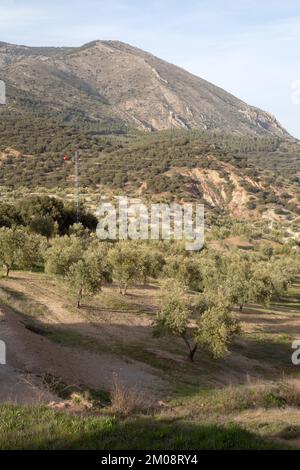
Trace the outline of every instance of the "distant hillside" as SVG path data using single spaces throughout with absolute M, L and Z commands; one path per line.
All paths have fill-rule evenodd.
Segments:
M 69 161 L 64 160 L 64 154 L 71 156 L 74 143 L 81 149 L 80 166 L 80 185 L 83 199 L 89 201 L 90 207 L 95 209 L 101 196 L 122 194 L 154 201 L 192 201 L 203 202 L 208 210 L 244 218 L 257 218 L 264 214 L 270 220 L 286 219 L 292 221 L 300 215 L 299 203 L 300 199 L 299 177 L 300 173 L 287 164 L 284 152 L 284 145 L 279 138 L 242 138 L 233 136 L 211 134 L 207 132 L 176 130 L 149 134 L 141 133 L 129 133 L 122 135 L 103 135 L 94 129 L 79 130 L 75 127 L 59 128 L 60 133 L 56 130 L 55 123 L 46 119 L 47 127 L 43 129 L 41 120 L 37 120 L 36 125 L 41 139 L 31 144 L 32 135 L 27 125 L 16 128 L 15 144 L 10 139 L 11 147 L 4 148 L 4 143 L 9 140 L 0 128 L 0 171 L 0 188 L 2 185 L 2 197 L 7 192 L 25 187 L 36 193 L 45 187 L 47 192 L 73 198 L 72 193 L 74 185 L 74 165 Z M 291 161 L 298 165 L 299 161 L 296 153 L 289 149 L 288 154 Z M 17 143 L 20 138 L 23 143 L 22 152 L 17 151 L 22 145 Z
M 36 48 L 0 43 L 0 53 L 1 79 L 6 80 L 8 93 L 8 108 L 12 110 L 50 113 L 59 112 L 73 114 L 80 113 L 91 119 L 117 121 L 138 129 L 157 130 L 176 128 L 211 130 L 247 135 L 271 135 L 283 137 L 289 136 L 272 115 L 247 104 L 230 94 L 206 81 L 139 49 L 117 41 L 96 41 L 77 48 Z
M 79 48 L 31 48 L 0 43 L 0 79 L 7 81 L 8 105 L 0 108 L 0 183 L 3 198 L 10 192 L 26 187 L 34 193 L 42 188 L 55 194 L 59 191 L 71 194 L 74 182 L 74 167 L 62 157 L 71 154 L 74 147 L 81 149 L 80 170 L 80 183 L 82 191 L 93 206 L 97 194 L 114 195 L 119 192 L 149 200 L 188 200 L 203 201 L 207 209 L 237 217 L 266 217 L 272 220 L 285 219 L 292 222 L 299 216 L 300 146 L 270 115 L 248 105 L 217 87 L 145 52 L 122 43 L 109 41 L 98 41 Z

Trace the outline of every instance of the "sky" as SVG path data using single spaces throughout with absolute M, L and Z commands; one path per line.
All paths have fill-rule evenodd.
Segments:
M 110 39 L 123 41 L 139 47 L 218 85 L 249 103 L 272 113 L 291 134 L 300 138 L 300 0 L 123 0 L 69 0 L 0 0 L 0 41 L 33 46 L 78 46 L 97 39 Z

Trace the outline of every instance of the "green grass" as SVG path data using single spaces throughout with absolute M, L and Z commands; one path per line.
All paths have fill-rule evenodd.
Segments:
M 193 396 L 176 399 L 171 402 L 174 406 L 180 406 L 188 410 L 192 410 L 193 418 L 200 417 L 202 420 L 204 416 L 217 418 L 217 416 L 226 416 L 247 410 L 285 408 L 289 406 L 299 407 L 300 401 L 300 391 L 292 381 L 282 379 L 281 381 L 263 383 L 258 381 L 248 385 L 232 385 L 218 389 L 213 389 L 201 390 Z
M 285 447 L 274 443 L 231 423 L 225 426 L 211 425 L 200 425 L 185 421 L 161 419 L 154 417 L 137 417 L 124 420 L 119 420 L 113 417 L 81 417 L 55 412 L 44 407 L 16 407 L 12 405 L 0 405 L 0 449 L 33 449 L 37 450 L 56 449 L 132 450 L 140 449 L 155 450 L 246 449 L 277 449 Z

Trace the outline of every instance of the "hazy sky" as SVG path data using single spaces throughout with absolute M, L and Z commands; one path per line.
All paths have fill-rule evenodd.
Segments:
M 51 0 L 0 0 L 0 40 L 13 43 L 31 45 L 72 45 L 77 46 L 96 39 L 117 39 L 142 48 L 160 57 L 178 65 L 222 87 L 251 104 L 272 112 L 290 132 L 300 138 L 300 91 L 300 60 L 300 1 L 296 0 L 155 0 L 85 0 L 81 1 Z

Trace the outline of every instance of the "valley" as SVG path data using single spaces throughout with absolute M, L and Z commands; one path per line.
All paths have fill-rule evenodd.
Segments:
M 300 445 L 300 398 L 299 365 L 292 363 L 293 343 L 300 336 L 300 143 L 270 114 L 250 105 L 218 87 L 140 49 L 118 41 L 94 41 L 79 47 L 30 47 L 0 42 L 0 77 L 7 85 L 7 102 L 0 109 L 0 338 L 7 346 L 7 364 L 0 367 L 0 449 L 192 450 L 214 449 L 298 449 Z M 187 251 L 183 240 L 100 240 L 97 235 L 97 210 L 103 200 L 116 204 L 120 195 L 149 206 L 156 203 L 203 204 L 205 211 L 205 245 L 198 251 Z

